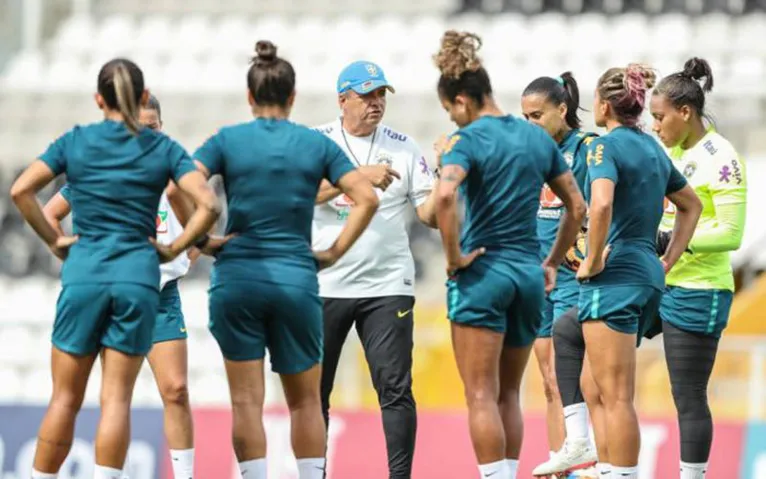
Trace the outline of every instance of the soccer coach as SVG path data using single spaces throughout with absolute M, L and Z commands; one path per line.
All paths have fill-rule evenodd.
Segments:
M 415 270 L 407 230 L 407 212 L 411 204 L 420 221 L 432 228 L 436 227 L 433 190 L 435 178 L 419 148 L 410 137 L 381 124 L 386 108 L 386 95 L 395 92 L 379 66 L 369 61 L 357 61 L 347 66 L 338 77 L 337 90 L 341 116 L 332 122 L 316 128 L 337 143 L 352 161 L 376 185 L 380 206 L 371 223 L 353 247 L 336 264 L 319 272 L 319 286 L 324 305 L 324 357 L 321 388 L 323 412 L 329 426 L 329 401 L 343 345 L 353 325 L 361 340 L 381 409 L 387 448 L 390 478 L 410 478 L 417 427 L 416 408 L 412 390 L 413 315 Z M 312 238 L 314 250 L 329 247 L 339 234 L 352 203 L 328 182 L 323 182 L 317 199 Z

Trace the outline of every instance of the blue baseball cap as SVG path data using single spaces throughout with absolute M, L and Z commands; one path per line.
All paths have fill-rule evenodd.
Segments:
M 394 88 L 389 84 L 381 67 L 374 63 L 367 61 L 357 61 L 349 65 L 342 70 L 338 78 L 337 85 L 337 91 L 339 94 L 351 90 L 362 95 L 369 93 L 374 90 L 384 87 L 395 94 Z

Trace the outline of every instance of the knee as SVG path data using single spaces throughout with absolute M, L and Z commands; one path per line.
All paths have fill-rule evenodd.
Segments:
M 511 389 L 506 389 L 501 391 L 499 396 L 498 405 L 501 410 L 507 410 L 516 408 L 520 406 L 520 390 L 516 388 Z
M 672 394 L 676 408 L 680 417 L 710 417 L 710 411 L 708 405 L 706 392 L 703 390 L 701 391 L 691 387 L 682 387 L 678 386 L 672 388 Z
M 497 405 L 500 401 L 500 396 L 495 389 L 487 385 L 483 386 L 477 386 L 467 387 L 465 391 L 465 397 L 468 408 L 478 408 L 485 407 L 489 405 Z M 509 394 L 504 394 L 504 400 L 507 401 L 513 394 L 509 392 Z
M 160 393 L 163 403 L 166 407 L 171 406 L 185 407 L 189 405 L 189 392 L 187 383 L 185 379 L 174 379 L 163 385 L 160 389 Z
M 601 404 L 601 400 L 600 393 L 598 388 L 593 381 L 585 380 L 581 380 L 580 384 L 581 392 L 586 404 L 595 406 Z
M 54 411 L 58 414 L 69 417 L 75 417 L 80 410 L 85 396 L 71 391 L 57 391 L 52 394 L 49 409 Z

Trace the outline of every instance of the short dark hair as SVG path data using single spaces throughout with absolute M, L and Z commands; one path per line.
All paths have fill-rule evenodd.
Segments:
M 565 120 L 568 126 L 573 129 L 580 128 L 581 122 L 577 112 L 580 108 L 579 103 L 580 94 L 578 85 L 571 72 L 564 72 L 556 79 L 549 77 L 540 77 L 532 81 L 523 92 L 522 97 L 534 94 L 539 94 L 544 96 L 546 100 L 556 106 L 566 103 L 567 109 Z
M 256 55 L 252 58 L 250 68 L 247 75 L 248 88 L 256 104 L 264 106 L 272 105 L 286 107 L 289 97 L 293 94 L 295 87 L 296 74 L 291 64 L 287 61 L 277 56 L 277 48 L 272 42 L 265 40 L 256 42 L 255 49 Z
M 124 119 L 125 124 L 132 133 L 136 133 L 142 128 L 138 118 L 140 101 L 144 90 L 144 78 L 141 69 L 132 61 L 121 58 L 116 58 L 103 65 L 99 73 L 97 83 L 97 91 L 103 97 L 107 107 L 111 109 L 120 111 Z
M 156 96 L 150 94 L 147 104 L 143 107 L 146 109 L 156 111 L 158 117 L 160 121 L 162 116 L 161 107 L 160 103 Z
M 686 106 L 692 107 L 701 118 L 705 116 L 705 94 L 711 91 L 714 84 L 712 70 L 708 62 L 703 59 L 695 57 L 686 61 L 683 70 L 672 74 L 662 79 L 654 90 L 653 95 L 664 95 L 676 109 Z
M 440 50 L 434 57 L 434 61 L 441 73 L 437 88 L 440 96 L 451 102 L 461 93 L 472 99 L 480 107 L 484 106 L 485 98 L 492 95 L 492 88 L 489 76 L 476 53 L 482 44 L 480 37 L 473 33 L 448 30 L 442 37 Z

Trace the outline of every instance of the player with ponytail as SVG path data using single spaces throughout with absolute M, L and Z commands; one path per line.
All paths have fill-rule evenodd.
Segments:
M 556 286 L 546 299 L 541 326 L 534 344 L 534 349 L 543 378 L 547 405 L 548 442 L 551 458 L 534 472 L 584 469 L 595 464 L 597 460 L 596 453 L 589 440 L 587 408 L 581 394 L 578 400 L 570 394 L 560 394 L 556 379 L 553 340 L 554 323 L 566 312 L 577 305 L 579 294 L 579 286 L 575 279 L 575 273 L 583 256 L 578 246 L 584 246 L 584 230 L 567 253 L 567 261 L 558 270 Z M 596 135 L 580 130 L 581 122 L 578 115 L 580 94 L 577 83 L 571 72 L 566 72 L 555 78 L 541 77 L 533 80 L 522 93 L 521 102 L 522 112 L 527 120 L 542 127 L 556 142 L 565 160 L 572 170 L 578 186 L 582 191 L 585 183 L 587 147 Z M 537 230 L 543 253 L 547 254 L 554 242 L 565 211 L 563 203 L 546 184 L 541 191 L 537 222 Z M 573 387 L 579 391 L 579 366 Z
M 674 265 L 686 248 L 693 232 L 702 207 L 693 190 L 676 170 L 660 145 L 640 128 L 639 119 L 644 109 L 647 90 L 655 84 L 654 71 L 640 65 L 632 64 L 625 68 L 610 68 L 599 78 L 595 94 L 594 115 L 596 126 L 607 128 L 607 134 L 594 140 L 589 146 L 587 155 L 588 177 L 585 193 L 589 203 L 589 224 L 586 255 L 576 275 L 581 284 L 578 309 L 590 371 L 604 408 L 606 427 L 606 441 L 613 478 L 638 479 L 638 458 L 640 446 L 639 426 L 633 402 L 635 385 L 636 347 L 645 329 L 656 317 L 664 287 L 664 274 Z M 655 252 L 656 233 L 662 216 L 663 200 L 667 196 L 678 210 L 674 234 L 661 263 Z
M 556 274 L 584 219 L 585 204 L 574 177 L 554 142 L 546 132 L 519 118 L 504 114 L 495 102 L 489 77 L 477 55 L 481 42 L 478 36 L 465 32 L 449 31 L 444 34 L 435 62 L 441 73 L 438 92 L 442 105 L 460 129 L 436 144 L 442 170 L 437 190 L 437 216 L 448 265 L 448 308 L 454 351 L 468 406 L 471 437 L 482 477 L 516 479 L 523 432 L 519 390 L 522 377 L 540 323 L 546 291 L 555 287 Z M 545 182 L 561 200 L 567 212 L 548 256 L 541 267 L 536 227 L 540 193 Z M 456 198 L 459 187 L 467 201 L 467 220 L 460 231 Z
M 700 220 L 687 250 L 666 277 L 666 286 L 660 307 L 666 360 L 679 422 L 680 440 L 681 479 L 704 479 L 713 436 L 713 422 L 707 399 L 707 386 L 715 360 L 719 339 L 727 323 L 733 298 L 734 280 L 728 252 L 739 249 L 745 224 L 747 184 L 744 163 L 732 144 L 706 123 L 705 96 L 713 88 L 713 75 L 707 60 L 692 58 L 686 62 L 682 71 L 666 76 L 655 88 L 651 101 L 651 111 L 654 118 L 653 129 L 670 152 L 675 168 L 686 177 L 703 204 Z M 658 240 L 658 254 L 667 255 L 666 247 L 674 238 L 679 213 L 669 204 L 661 222 Z
M 75 421 L 95 358 L 101 351 L 103 360 L 103 377 L 101 391 L 101 417 L 95 439 L 95 479 L 117 479 L 121 477 L 130 438 L 130 408 L 133 388 L 144 357 L 152 347 L 152 338 L 159 305 L 160 263 L 172 261 L 209 230 L 220 212 L 220 205 L 213 191 L 182 148 L 163 133 L 139 126 L 139 108 L 148 98 L 141 69 L 130 60 L 116 59 L 104 65 L 98 76 L 97 104 L 104 114 L 103 122 L 75 127 L 51 144 L 45 153 L 25 170 L 12 187 L 11 196 L 26 220 L 63 263 L 62 284 L 53 330 L 51 360 L 54 387 L 47 411 L 40 427 L 31 478 L 36 479 L 51 478 L 56 476 L 72 445 Z M 197 204 L 181 235 L 168 245 L 160 245 L 155 242 L 157 205 L 170 179 Z M 34 195 L 61 173 L 67 175 L 76 237 L 65 237 L 47 221 Z

